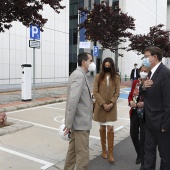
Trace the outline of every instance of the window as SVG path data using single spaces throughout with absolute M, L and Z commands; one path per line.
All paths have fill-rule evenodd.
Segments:
M 73 44 L 77 44 L 77 29 L 74 29 L 73 32 Z
M 94 0 L 94 3 L 99 4 L 100 4 L 100 0 Z
M 119 8 L 119 0 L 112 0 L 112 8 L 115 9 Z

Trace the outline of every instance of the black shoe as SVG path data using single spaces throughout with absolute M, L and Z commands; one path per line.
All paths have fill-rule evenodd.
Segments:
M 144 170 L 143 165 L 141 165 L 140 170 Z
M 141 163 L 140 158 L 138 155 L 136 159 L 136 164 L 140 164 Z

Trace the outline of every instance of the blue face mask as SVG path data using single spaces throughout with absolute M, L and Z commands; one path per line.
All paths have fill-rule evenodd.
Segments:
M 149 58 L 143 58 L 143 65 L 148 68 L 152 65 L 151 64 L 149 61 Z

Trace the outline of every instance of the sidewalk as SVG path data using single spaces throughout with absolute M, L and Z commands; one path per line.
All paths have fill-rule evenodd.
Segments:
M 53 83 L 49 84 L 45 83 L 40 85 L 38 84 L 36 85 L 35 96 L 35 101 L 29 101 L 25 102 L 21 101 L 21 87 L 18 85 L 6 85 L 6 89 L 5 90 L 5 85 L 0 85 L 0 112 L 5 112 L 17 110 L 32 107 L 48 104 L 64 101 L 66 100 L 67 83 L 57 84 L 58 83 Z M 121 84 L 121 88 L 129 87 L 131 86 L 131 82 L 129 81 L 122 81 Z M 92 92 L 93 88 L 93 83 L 94 79 L 91 75 L 87 78 L 89 79 L 91 92 Z

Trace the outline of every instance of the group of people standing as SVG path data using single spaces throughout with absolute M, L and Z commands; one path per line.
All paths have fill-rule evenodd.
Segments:
M 141 163 L 140 170 L 155 170 L 156 166 L 157 147 L 158 149 L 161 160 L 160 166 L 160 170 L 170 170 L 170 92 L 168 88 L 170 87 L 170 71 L 162 62 L 162 51 L 159 47 L 152 46 L 145 48 L 144 53 L 143 64 L 139 70 L 140 79 L 131 79 L 133 80 L 131 91 L 128 98 L 129 106 L 131 107 L 130 112 L 130 132 L 131 138 L 135 148 L 137 154 L 136 163 Z
M 64 170 L 72 170 L 76 167 L 77 170 L 87 170 L 89 161 L 89 136 L 92 125 L 92 120 L 99 122 L 99 131 L 102 149 L 102 157 L 112 163 L 114 163 L 114 157 L 113 153 L 114 147 L 114 123 L 117 119 L 117 101 L 120 91 L 120 77 L 116 72 L 113 60 L 110 58 L 105 58 L 103 61 L 100 73 L 95 75 L 93 94 L 95 98 L 95 103 L 94 114 L 93 111 L 93 102 L 86 73 L 95 70 L 95 66 L 90 53 L 82 53 L 78 55 L 78 68 L 71 74 L 68 82 L 66 110 L 65 115 L 65 126 L 64 131 L 66 136 L 71 130 L 71 137 L 65 163 Z M 157 47 L 152 46 L 145 49 L 144 54 L 143 65 L 138 73 L 136 71 L 135 75 L 140 74 L 140 79 L 133 80 L 131 91 L 128 98 L 129 106 L 131 107 L 130 114 L 130 134 L 137 153 L 136 163 L 141 163 L 140 170 L 155 170 L 156 152 L 156 147 L 157 145 L 160 154 L 161 160 L 160 170 L 170 170 L 170 90 L 167 89 L 170 87 L 170 71 L 162 63 L 162 51 Z M 149 79 L 149 74 L 151 75 Z

